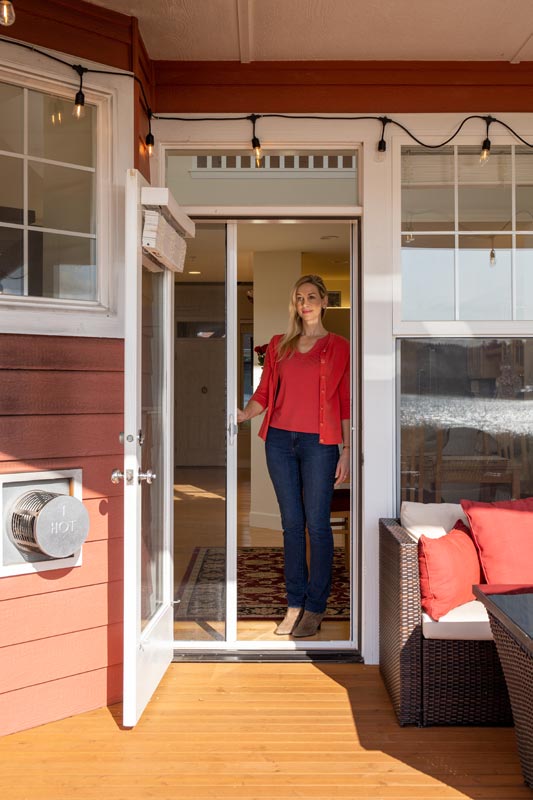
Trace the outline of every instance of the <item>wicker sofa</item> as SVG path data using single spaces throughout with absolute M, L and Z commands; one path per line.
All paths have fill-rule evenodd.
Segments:
M 420 602 L 418 544 L 396 519 L 380 519 L 380 669 L 400 725 L 413 724 L 421 726 L 444 725 L 512 725 L 512 715 L 505 681 L 493 641 L 454 639 L 425 639 L 422 632 L 422 612 Z

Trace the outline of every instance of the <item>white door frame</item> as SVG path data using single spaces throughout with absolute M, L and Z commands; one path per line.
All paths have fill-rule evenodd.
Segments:
M 362 494 L 359 488 L 361 479 L 358 454 L 361 445 L 358 426 L 361 415 L 359 377 L 359 359 L 361 328 L 359 321 L 361 302 L 359 282 L 359 246 L 362 209 L 358 207 L 335 208 L 287 207 L 252 208 L 248 207 L 212 208 L 183 206 L 183 211 L 200 224 L 204 221 L 226 224 L 227 236 L 226 244 L 227 384 L 227 478 L 226 511 L 227 536 L 226 543 L 226 640 L 174 640 L 174 649 L 182 654 L 198 651 L 303 651 L 358 650 L 361 641 L 359 592 L 361 568 L 359 546 Z M 337 221 L 351 225 L 351 263 L 350 268 L 352 309 L 351 318 L 352 352 L 351 374 L 352 378 L 352 503 L 360 512 L 352 515 L 351 550 L 351 594 L 350 639 L 325 641 L 275 640 L 246 641 L 237 639 L 237 437 L 231 428 L 235 423 L 237 403 L 237 223 L 266 218 L 272 223 L 290 219 L 295 221 L 332 222 Z

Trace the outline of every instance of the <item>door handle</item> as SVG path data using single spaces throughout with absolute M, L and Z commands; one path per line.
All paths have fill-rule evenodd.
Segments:
M 229 420 L 227 429 L 228 433 L 228 441 L 230 445 L 234 445 L 235 438 L 238 433 L 238 427 L 234 421 L 234 414 L 229 414 Z
M 142 472 L 139 468 L 138 479 L 139 483 L 145 480 L 147 484 L 151 485 L 157 476 L 150 468 L 146 472 Z
M 114 484 L 118 484 L 124 477 L 124 473 L 119 469 L 114 469 L 111 474 L 111 482 Z

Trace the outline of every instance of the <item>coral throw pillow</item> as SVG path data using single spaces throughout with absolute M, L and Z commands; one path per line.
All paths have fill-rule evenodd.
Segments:
M 458 521 L 454 529 L 442 537 L 434 539 L 421 535 L 418 546 L 421 601 L 422 609 L 436 621 L 454 608 L 475 599 L 472 592 L 472 585 L 481 583 L 479 561 L 475 546 L 464 523 Z
M 487 583 L 494 584 L 531 584 L 533 580 L 533 497 L 520 500 L 485 503 L 463 500 L 461 504 L 469 520 L 473 538 Z

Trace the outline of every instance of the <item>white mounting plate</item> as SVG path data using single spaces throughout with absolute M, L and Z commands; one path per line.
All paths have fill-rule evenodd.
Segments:
M 141 190 L 141 203 L 143 207 L 151 209 L 159 209 L 169 224 L 182 236 L 186 238 L 195 238 L 195 224 L 179 206 L 169 189 L 165 187 L 143 187 Z

